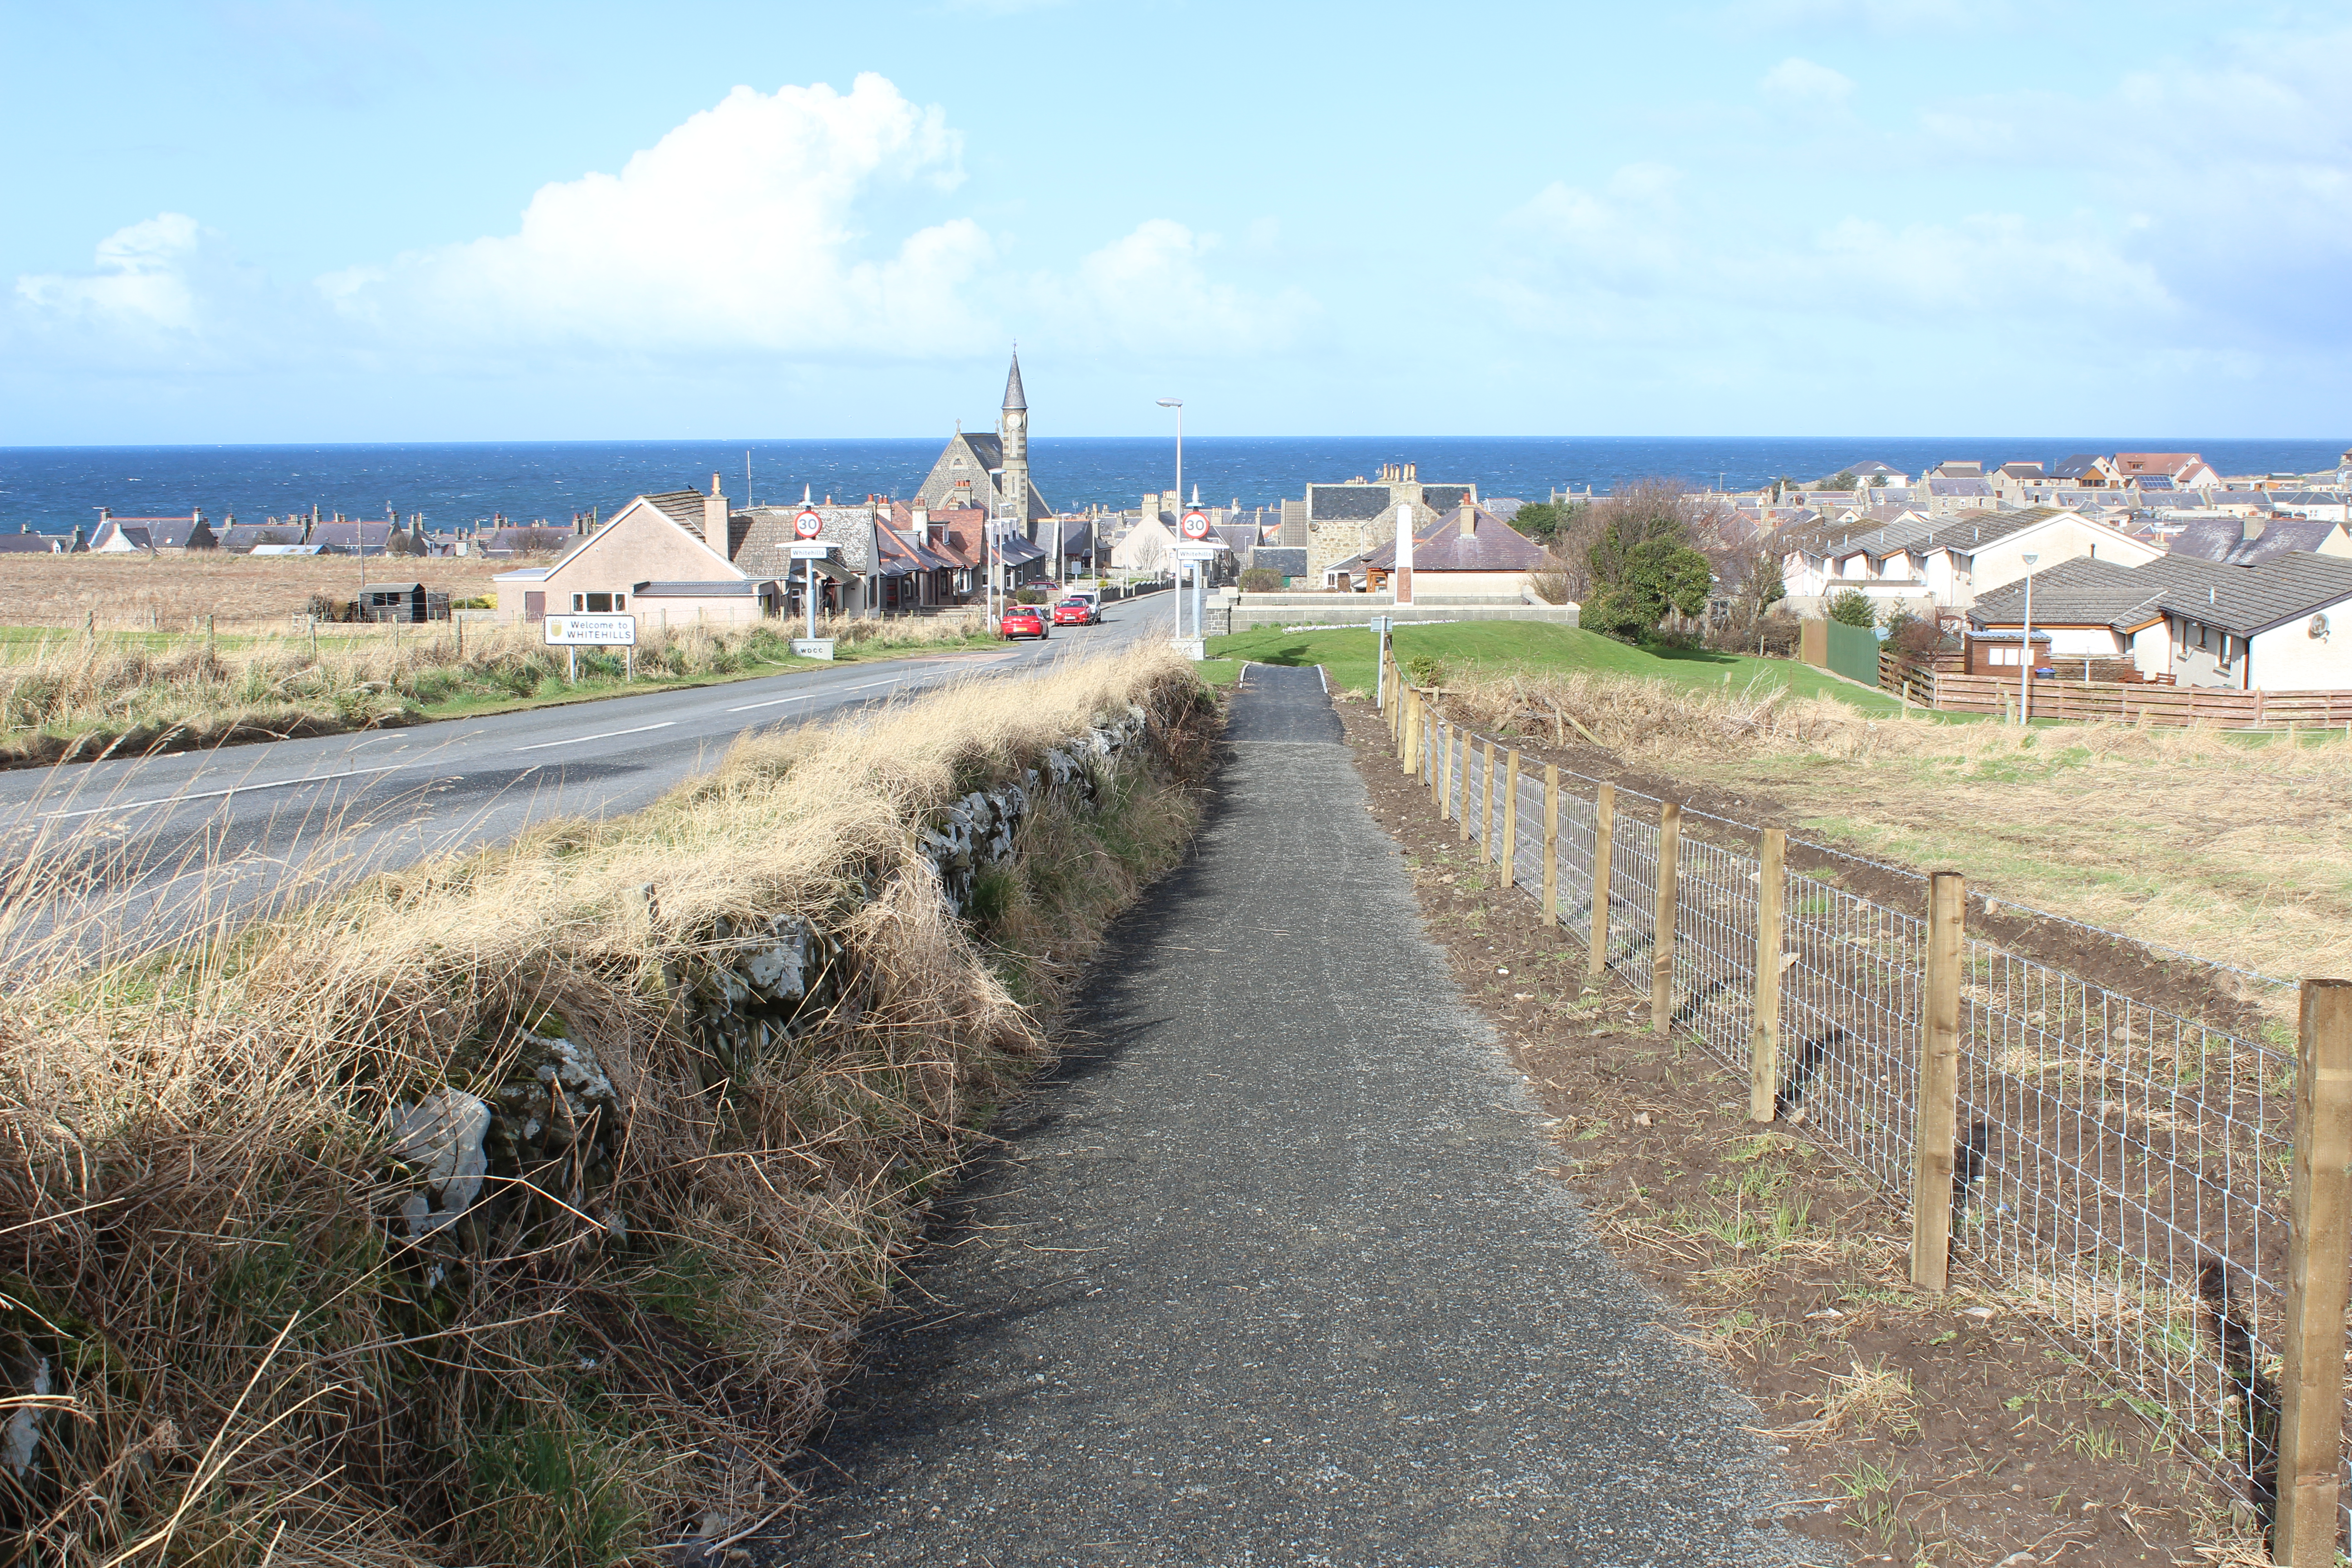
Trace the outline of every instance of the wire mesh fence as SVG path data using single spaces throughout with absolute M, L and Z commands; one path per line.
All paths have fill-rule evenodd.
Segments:
M 2283 1349 L 2297 1058 L 2284 1031 L 2196 1020 L 1974 938 L 1961 942 L 1949 1247 L 1955 1266 L 2032 1307 L 2034 1318 L 2096 1364 L 2137 1410 L 2191 1458 L 2233 1486 L 2274 1467 L 2277 1386 L 2268 1371 Z M 1779 962 L 1778 1061 L 1769 1088 L 1775 1119 L 1820 1140 L 1906 1206 L 1915 1189 L 1929 922 L 1797 870 L 1782 868 L 1779 952 L 1759 953 L 1762 857 L 1736 841 L 1761 830 L 1715 817 L 1705 838 L 1664 826 L 1665 803 L 1574 773 L 1522 769 L 1509 814 L 1495 781 L 1509 777 L 1507 745 L 1447 722 L 1420 700 L 1408 708 L 1421 776 L 1485 859 L 1497 862 L 1507 832 L 1513 884 L 1539 902 L 1549 870 L 1560 926 L 1591 942 L 1596 879 L 1607 872 L 1600 905 L 1607 967 L 1664 1008 L 1664 1023 L 1745 1074 L 1751 1069 L 1759 963 Z M 1675 837 L 1670 963 L 1658 988 L 1659 870 L 1668 833 Z M 2332 1369 L 2336 1402 L 2343 1401 L 2341 1364 Z M 2244 1336 L 2225 1352 L 2228 1324 Z

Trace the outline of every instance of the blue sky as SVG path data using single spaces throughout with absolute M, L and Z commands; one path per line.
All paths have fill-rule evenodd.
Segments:
M 1645 5 L 1296 5 L 1197 0 L 1008 0 L 662 5 L 250 0 L 71 8 L 0 0 L 8 174 L 0 190 L 0 443 L 900 436 L 991 416 L 1007 343 L 1018 337 L 1041 434 L 1158 432 L 1154 395 L 1181 395 L 1199 434 L 1780 435 L 2121 430 L 2199 436 L 2352 436 L 2352 5 L 2027 5 L 2012 0 L 1671 0 Z

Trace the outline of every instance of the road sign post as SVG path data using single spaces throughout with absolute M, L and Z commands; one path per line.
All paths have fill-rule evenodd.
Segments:
M 584 614 L 551 614 L 543 620 L 544 645 L 567 648 L 567 683 L 576 683 L 577 665 L 576 649 L 581 647 L 621 647 L 629 651 L 625 656 L 625 674 L 633 679 L 636 624 L 634 615 L 601 613 Z
M 832 558 L 835 547 L 816 538 L 814 528 L 822 525 L 814 511 L 804 510 L 795 523 L 800 541 L 790 546 L 790 558 L 803 563 L 806 637 L 793 640 L 791 647 L 794 656 L 830 660 L 834 658 L 835 638 L 819 638 L 814 636 L 817 562 Z

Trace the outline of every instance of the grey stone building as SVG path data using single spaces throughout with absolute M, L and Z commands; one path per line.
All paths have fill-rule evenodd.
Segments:
M 1328 569 L 1395 539 L 1396 507 L 1407 503 L 1424 510 L 1423 522 L 1477 500 L 1474 484 L 1434 484 L 1419 481 L 1415 463 L 1384 464 L 1377 479 L 1354 479 L 1343 484 L 1308 484 L 1304 503 L 1307 577 L 1319 584 Z M 1290 505 L 1285 501 L 1283 543 L 1289 543 Z
M 1026 537 L 1036 542 L 1039 523 L 1055 515 L 1030 477 L 1027 448 L 1028 411 L 1016 350 L 1011 364 L 996 435 L 963 433 L 960 424 L 917 494 L 917 503 L 933 510 L 978 506 L 992 516 L 1022 519 Z

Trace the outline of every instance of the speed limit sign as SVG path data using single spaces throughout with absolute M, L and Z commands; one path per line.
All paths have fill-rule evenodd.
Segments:
M 797 514 L 795 521 L 795 532 L 797 537 L 805 540 L 814 540 L 821 535 L 823 521 L 819 513 L 813 509 L 804 509 Z
M 1196 509 L 1186 511 L 1181 518 L 1181 532 L 1188 540 L 1198 541 L 1206 539 L 1210 531 L 1209 519 L 1203 511 Z

